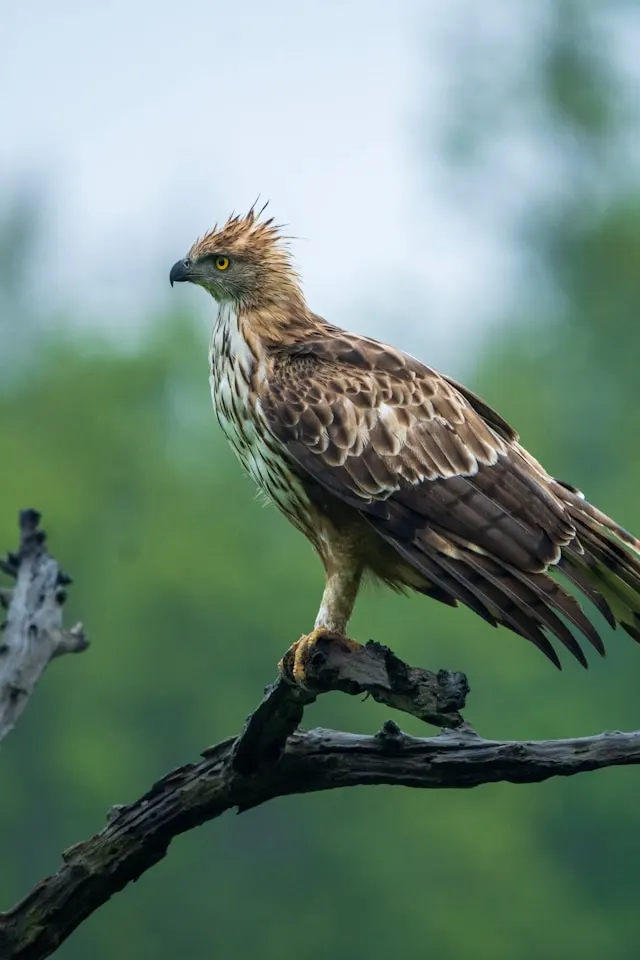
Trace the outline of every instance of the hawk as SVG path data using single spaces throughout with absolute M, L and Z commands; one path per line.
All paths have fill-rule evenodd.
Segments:
M 576 599 L 553 574 L 559 573 L 595 605 L 612 627 L 618 623 L 640 643 L 640 541 L 591 504 L 578 489 L 552 477 L 520 443 L 518 433 L 476 393 L 403 352 L 376 340 L 346 332 L 310 311 L 281 229 L 254 208 L 245 216 L 234 216 L 195 242 L 186 257 L 172 266 L 169 281 L 197 283 L 210 293 L 218 303 L 209 353 L 211 391 L 217 420 L 243 466 L 262 491 L 311 542 L 324 566 L 326 581 L 310 644 L 323 634 L 344 636 L 363 577 L 370 575 L 398 591 L 412 590 L 454 607 L 462 602 L 491 625 L 501 625 L 532 642 L 556 665 L 561 665 L 550 638 L 558 640 L 586 667 L 587 661 L 572 627 L 604 655 L 602 639 Z

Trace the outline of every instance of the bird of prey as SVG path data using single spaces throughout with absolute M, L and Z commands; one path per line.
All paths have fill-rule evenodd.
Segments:
M 282 512 L 310 540 L 325 567 L 326 581 L 314 629 L 305 639 L 312 644 L 321 636 L 344 636 L 363 577 L 369 574 L 398 591 L 409 589 L 452 606 L 463 603 L 492 625 L 501 625 L 532 642 L 557 666 L 561 665 L 550 638 L 558 640 L 586 667 L 586 660 L 575 631 L 604 654 L 603 641 L 574 596 L 563 587 L 559 573 L 593 603 L 613 628 L 618 623 L 640 643 L 640 541 L 587 501 L 578 489 L 552 477 L 520 443 L 517 432 L 477 394 L 400 350 L 329 324 L 308 307 L 281 229 L 254 207 L 246 216 L 235 216 L 206 234 L 171 268 L 169 281 L 199 284 L 218 301 L 209 354 L 211 391 L 217 419 L 245 470 Z

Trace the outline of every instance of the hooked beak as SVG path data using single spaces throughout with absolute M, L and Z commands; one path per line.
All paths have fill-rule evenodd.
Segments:
M 192 262 L 189 258 L 185 258 L 178 261 L 172 266 L 169 277 L 171 286 L 176 282 L 186 282 L 191 280 L 192 276 L 191 272 Z

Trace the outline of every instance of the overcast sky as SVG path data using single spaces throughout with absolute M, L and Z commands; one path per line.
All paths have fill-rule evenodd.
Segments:
M 409 331 L 402 327 L 403 345 L 464 343 L 483 317 L 500 297 L 508 267 L 504 250 L 459 211 L 456 219 L 444 199 L 428 189 L 435 155 L 424 149 L 438 113 L 438 46 L 448 3 L 389 0 L 235 0 L 101 0 L 20 0 L 0 8 L 1 184 L 42 183 L 50 200 L 49 235 L 40 281 L 50 300 L 82 307 L 88 322 L 105 322 L 122 331 L 135 326 L 149 302 L 169 301 L 168 269 L 199 234 L 233 210 L 242 211 L 260 194 L 299 240 L 294 247 L 312 308 L 341 325 L 355 322 L 365 332 L 392 338 L 408 301 L 419 307 Z M 180 289 L 172 294 L 209 311 L 201 291 Z

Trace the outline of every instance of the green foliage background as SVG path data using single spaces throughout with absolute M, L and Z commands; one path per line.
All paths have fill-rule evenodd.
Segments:
M 321 570 L 306 543 L 271 509 L 262 508 L 213 424 L 207 385 L 206 333 L 189 315 L 156 315 L 141 343 L 125 352 L 26 301 L 20 271 L 32 243 L 29 211 L 8 212 L 0 246 L 0 377 L 0 546 L 14 546 L 16 510 L 29 504 L 43 510 L 55 553 L 74 576 L 68 619 L 83 618 L 93 642 L 87 654 L 54 665 L 0 755 L 0 904 L 8 906 L 59 862 L 60 849 L 98 830 L 110 805 L 131 800 L 168 769 L 234 732 L 257 701 L 283 649 L 312 622 L 321 584 Z M 637 770 L 630 768 L 524 787 L 493 785 L 467 792 L 431 793 L 369 788 L 278 800 L 261 809 L 206 825 L 175 842 L 167 859 L 87 921 L 57 953 L 62 958 L 177 957 L 354 958 L 490 957 L 499 960 L 571 957 L 636 960 L 640 933 L 640 820 Z M 640 469 L 638 385 L 640 274 L 640 194 L 630 135 L 635 122 L 613 45 L 606 46 L 583 5 L 547 1 L 548 30 L 525 65 L 506 60 L 486 84 L 486 50 L 454 59 L 466 35 L 452 38 L 449 53 L 460 72 L 450 94 L 451 122 L 440 149 L 458 188 L 477 200 L 495 157 L 496 138 L 519 128 L 551 161 L 540 187 L 511 214 L 512 241 L 525 264 L 507 316 L 498 317 L 466 377 L 519 428 L 524 441 L 552 472 L 578 485 L 629 528 L 640 530 Z M 610 655 L 587 673 L 571 662 L 560 675 L 528 644 L 460 612 L 420 599 L 372 593 L 359 602 L 353 636 L 387 641 L 410 662 L 467 671 L 472 685 L 468 718 L 487 737 L 569 736 L 639 726 L 640 653 L 628 637 L 605 631 Z M 389 716 L 382 706 L 328 696 L 308 713 L 307 722 L 371 733 Z M 366 329 L 364 317 L 343 322 Z

